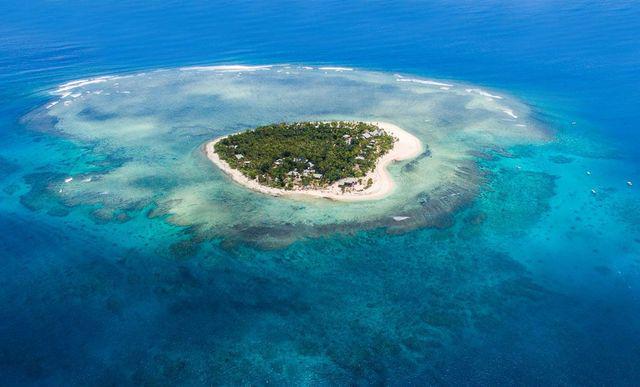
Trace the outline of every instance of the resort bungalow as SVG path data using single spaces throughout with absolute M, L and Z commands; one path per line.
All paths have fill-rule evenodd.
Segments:
M 340 180 L 339 182 L 339 186 L 342 187 L 351 187 L 357 184 L 358 184 L 359 180 L 357 178 L 349 177 L 350 178 L 345 178 Z
M 306 176 L 310 174 L 315 173 L 315 169 L 310 169 L 312 168 L 303 170 L 303 175 Z

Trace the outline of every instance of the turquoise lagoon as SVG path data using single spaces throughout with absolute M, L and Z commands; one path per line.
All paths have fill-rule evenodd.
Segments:
M 514 378 L 538 378 L 517 367 L 519 356 L 532 357 L 541 368 L 551 348 L 525 348 L 536 334 L 562 348 L 580 329 L 580 321 L 556 319 L 553 314 L 567 311 L 565 288 L 585 287 L 617 277 L 614 287 L 633 294 L 630 281 L 637 269 L 638 233 L 636 194 L 614 151 L 583 137 L 575 137 L 554 128 L 554 122 L 509 94 L 454 81 L 354 69 L 280 65 L 255 67 L 201 66 L 108 76 L 71 81 L 48 91 L 48 101 L 21 119 L 34 141 L 20 149 L 36 156 L 23 184 L 5 186 L 5 190 L 49 225 L 30 238 L 62 248 L 64 260 L 45 293 L 29 300 L 45 310 L 54 302 L 70 302 L 81 320 L 73 324 L 93 324 L 114 347 L 101 344 L 95 358 L 144 363 L 133 370 L 96 368 L 92 377 L 133 381 L 155 380 L 159 371 L 166 377 L 193 381 L 199 373 L 232 384 L 250 381 L 370 383 L 405 374 L 411 380 L 437 382 L 443 366 L 423 359 L 435 359 L 446 364 L 457 359 L 451 377 L 462 378 L 468 367 L 480 367 L 500 374 L 519 369 Z M 277 198 L 255 193 L 232 182 L 203 156 L 202 145 L 212 138 L 271 122 L 332 119 L 388 121 L 407 129 L 422 140 L 426 151 L 417 158 L 389 167 L 398 188 L 383 200 L 350 203 Z M 524 346 L 516 357 L 473 359 L 494 341 Z M 77 231 L 70 244 L 61 233 L 60 224 Z M 586 275 L 569 275 L 587 261 Z M 132 344 L 152 347 L 139 353 L 127 348 Z M 96 340 L 89 331 L 77 340 Z M 87 367 L 97 367 L 96 360 L 85 359 Z M 614 258 L 604 251 L 621 251 Z M 78 260 L 69 273 L 69 260 Z M 153 331 L 144 327 L 153 321 Z
M 143 211 L 149 217 L 163 217 L 171 223 L 192 228 L 196 239 L 211 237 L 245 240 L 267 245 L 289 243 L 296 237 L 379 227 L 400 229 L 449 224 L 454 211 L 470 202 L 477 194 L 485 174 L 475 159 L 508 152 L 504 148 L 522 144 L 544 144 L 554 137 L 530 116 L 529 108 L 520 102 L 473 86 L 337 67 L 283 66 L 201 66 L 75 81 L 62 85 L 52 93 L 56 97 L 24 119 L 35 130 L 56 134 L 89 148 L 91 158 L 61 175 L 47 177 L 43 185 L 52 206 L 74 207 L 78 205 L 94 206 L 92 216 L 99 221 L 125 221 Z M 360 120 L 393 122 L 420 137 L 425 151 L 415 159 L 390 167 L 398 187 L 384 200 L 346 203 L 323 200 L 289 200 L 257 194 L 233 183 L 203 156 L 203 144 L 213 138 L 269 123 L 302 120 Z M 37 193 L 31 200 L 43 201 Z
M 38 1 L 0 4 L 0 385 L 362 385 L 377 384 L 400 385 L 632 385 L 637 383 L 640 348 L 640 167 L 637 147 L 639 7 L 633 3 L 450 3 L 238 2 L 232 7 L 223 2 L 52 3 Z M 356 203 L 274 198 L 251 192 L 231 182 L 202 155 L 202 145 L 212 138 L 270 122 L 305 119 L 356 119 L 391 121 L 421 138 L 426 153 L 389 168 L 398 188 L 384 200 Z

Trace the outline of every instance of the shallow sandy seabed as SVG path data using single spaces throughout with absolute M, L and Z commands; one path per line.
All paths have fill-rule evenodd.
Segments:
M 300 237 L 383 226 L 395 230 L 446 224 L 452 212 L 474 198 L 482 184 L 482 175 L 476 163 L 477 158 L 516 145 L 549 141 L 549 135 L 532 117 L 528 106 L 502 93 L 454 82 L 340 68 L 317 68 L 290 66 L 212 66 L 153 71 L 145 73 L 89 79 L 65 84 L 53 92 L 53 100 L 27 117 L 27 122 L 40 130 L 49 130 L 89 147 L 95 155 L 108 155 L 111 162 L 86 171 L 69 171 L 69 175 L 49 184 L 49 191 L 67 206 L 96 205 L 104 221 L 124 219 L 122 215 L 145 209 L 149 217 L 163 216 L 172 223 L 192 227 L 198 240 L 205 238 L 239 239 L 267 245 L 288 243 Z M 266 196 L 232 183 L 224 173 L 210 163 L 202 151 L 203 144 L 211 139 L 272 122 L 346 120 L 387 122 L 399 126 L 417 137 L 423 144 L 423 152 L 413 159 L 390 164 L 388 170 L 396 186 L 390 194 L 377 201 L 338 202 L 311 198 L 302 201 Z

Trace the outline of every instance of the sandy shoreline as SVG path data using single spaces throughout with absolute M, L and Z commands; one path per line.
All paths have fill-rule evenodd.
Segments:
M 391 162 L 405 160 L 415 157 L 421 153 L 423 148 L 419 139 L 408 132 L 395 125 L 384 122 L 367 122 L 379 127 L 397 138 L 393 148 L 378 161 L 375 169 L 367 174 L 364 179 L 372 178 L 373 184 L 366 190 L 342 193 L 337 182 L 326 188 L 322 189 L 287 190 L 268 187 L 246 177 L 241 172 L 230 167 L 228 163 L 220 158 L 214 151 L 214 145 L 226 136 L 208 142 L 205 146 L 205 153 L 210 160 L 236 182 L 255 191 L 274 196 L 303 197 L 323 198 L 340 201 L 374 200 L 382 198 L 392 192 L 395 185 L 386 168 Z

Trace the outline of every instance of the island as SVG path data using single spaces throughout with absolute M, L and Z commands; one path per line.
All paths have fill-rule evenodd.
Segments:
M 385 167 L 392 161 L 409 159 L 418 155 L 422 149 L 420 141 L 414 136 L 395 125 L 381 122 L 343 121 L 309 122 L 280 123 L 261 126 L 251 130 L 219 138 L 206 144 L 205 151 L 209 159 L 236 182 L 256 191 L 277 196 L 307 196 L 347 201 L 379 199 L 392 191 L 394 184 Z

